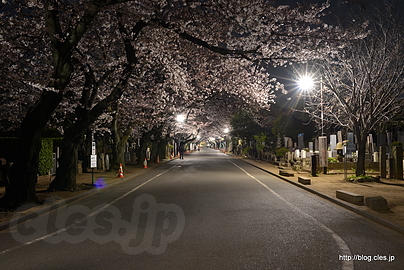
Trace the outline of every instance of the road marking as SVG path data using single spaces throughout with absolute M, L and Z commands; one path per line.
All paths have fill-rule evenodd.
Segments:
M 278 198 L 284 202 L 296 211 L 309 219 L 316 225 L 330 234 L 333 238 L 340 250 L 342 255 L 353 256 L 348 246 L 344 240 L 336 233 L 332 230 L 320 222 L 312 216 L 303 211 L 288 201 L 278 194 L 272 189 L 255 177 L 242 168 L 240 166 L 229 160 L 230 164 L 231 163 L 257 182 L 260 184 Z M 342 270 L 353 270 L 354 266 L 353 261 L 342 260 Z
M 93 212 L 88 215 L 82 219 L 81 219 L 66 227 L 54 232 L 28 242 L 16 246 L 0 252 L 0 256 L 4 254 L 18 249 L 35 243 L 53 236 L 66 231 L 71 228 L 87 220 L 87 218 L 94 216 L 101 212 L 107 208 L 111 205 L 115 203 L 129 195 L 135 191 L 139 189 L 148 183 L 154 180 L 172 169 L 178 165 L 175 165 L 155 176 L 151 178 L 139 185 L 107 204 Z

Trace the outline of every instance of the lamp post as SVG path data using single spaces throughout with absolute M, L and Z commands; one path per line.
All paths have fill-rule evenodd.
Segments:
M 225 128 L 223 132 L 224 132 L 225 136 L 224 134 L 224 150 L 225 154 L 227 152 L 228 144 L 227 145 L 228 138 L 227 136 L 229 132 L 229 128 Z
M 322 77 L 320 80 L 320 110 L 321 136 L 319 136 L 319 145 L 320 163 L 320 167 L 323 167 L 323 173 L 325 174 L 327 173 L 328 161 L 327 147 L 328 148 L 327 142 L 327 138 L 324 134 L 324 115 L 323 94 L 323 86 Z M 298 82 L 299 88 L 303 90 L 309 90 L 313 88 L 314 86 L 314 81 L 312 77 L 307 75 L 301 77 Z
M 323 98 L 323 86 L 322 77 L 320 80 L 320 99 L 321 113 L 320 111 L 321 115 L 321 135 L 324 136 L 324 115 Z
M 176 135 L 175 132 L 176 123 L 174 125 L 173 134 L 174 132 L 173 137 L 173 154 L 175 157 L 178 153 L 178 150 L 177 150 L 179 146 L 180 141 L 180 139 L 178 144 L 176 148 L 175 135 Z M 177 115 L 176 118 L 176 122 L 182 123 L 185 121 L 185 117 L 182 115 Z

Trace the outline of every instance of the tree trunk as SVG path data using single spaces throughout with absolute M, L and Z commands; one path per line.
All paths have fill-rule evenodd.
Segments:
M 127 142 L 127 138 L 121 138 L 118 136 L 119 138 L 117 142 L 114 138 L 114 143 L 112 146 L 112 151 L 111 166 L 111 170 L 116 170 L 117 172 L 121 163 L 124 168 L 125 164 L 125 158 L 124 158 L 126 142 Z
M 118 171 L 120 165 L 121 163 L 124 167 L 125 165 L 125 158 L 124 153 L 125 155 L 126 144 L 128 140 L 129 135 L 131 131 L 131 128 L 128 128 L 123 134 L 120 130 L 119 123 L 118 118 L 119 120 L 118 104 L 115 105 L 117 105 L 116 110 L 117 111 L 114 115 L 113 120 L 111 125 L 112 137 L 113 141 L 112 150 L 111 169 Z
M 58 161 L 59 162 L 59 166 L 56 171 L 56 176 L 49 186 L 48 191 L 63 190 L 74 190 L 76 187 L 76 182 L 78 157 L 78 153 L 80 146 L 82 142 L 82 139 L 88 128 L 87 121 L 78 121 L 73 125 L 69 127 L 66 131 L 62 142 L 61 151 L 61 155 Z M 85 167 L 87 163 L 83 161 L 83 166 Z M 87 154 L 86 156 L 87 160 L 88 158 Z
M 138 155 L 138 160 L 137 164 L 139 165 L 143 164 L 144 160 L 146 156 L 146 151 L 148 146 L 150 142 L 150 132 L 147 132 L 143 133 L 141 138 L 140 141 L 140 145 Z
M 158 155 L 160 160 L 165 159 L 167 156 L 167 148 L 168 140 L 166 137 L 165 139 L 161 139 L 157 145 L 157 155 Z
M 124 143 L 121 139 L 121 142 L 116 145 L 114 145 L 113 149 L 112 168 L 118 171 L 121 163 L 124 168 L 125 166 L 125 153 L 126 139 Z
M 359 129 L 357 134 L 358 142 L 358 154 L 356 168 L 356 176 L 366 175 L 365 174 L 365 164 L 366 144 L 366 134 L 368 133 L 359 133 Z
M 38 167 L 39 161 L 39 154 L 41 147 L 41 135 L 44 128 L 48 122 L 52 113 L 60 103 L 63 97 L 61 93 L 44 91 L 40 98 L 32 109 L 26 115 L 21 125 L 19 141 L 16 158 L 11 168 L 10 177 L 10 186 L 6 188 L 6 193 L 0 201 L 1 208 L 13 208 L 28 202 L 36 202 L 37 200 L 35 188 L 35 184 L 37 180 Z
M 161 129 L 159 128 L 155 133 L 154 140 L 152 141 L 151 154 L 151 160 L 155 162 L 157 161 L 157 155 L 159 155 L 159 147 L 161 140 L 162 142 L 161 133 Z
M 76 187 L 76 181 L 78 157 L 78 154 L 84 135 L 88 130 L 88 126 L 93 123 L 100 112 L 94 113 L 95 114 L 90 116 L 89 112 L 83 112 L 77 115 L 80 119 L 72 125 L 67 128 L 62 142 L 61 151 L 61 155 L 58 161 L 59 165 L 56 172 L 56 177 L 51 183 L 47 191 L 64 190 L 74 190 Z M 86 159 L 89 159 L 89 155 L 85 155 L 83 163 L 83 167 L 85 170 L 88 163 Z M 89 139 L 91 140 L 91 133 L 87 134 Z
M 90 168 L 90 155 L 92 154 L 92 150 L 91 146 L 93 137 L 93 131 L 89 128 L 84 128 L 83 126 L 83 129 L 87 129 L 81 134 L 81 137 L 84 137 L 84 134 L 86 138 L 85 140 L 80 142 L 79 145 L 79 151 L 78 160 L 82 160 L 82 172 L 84 173 L 88 173 L 92 171 L 88 170 L 89 166 Z M 89 122 L 87 126 L 89 126 L 94 123 L 93 122 Z M 80 128 L 75 130 L 80 131 Z
M 78 159 L 78 151 L 80 144 L 76 142 L 70 138 L 64 137 L 62 144 L 62 153 L 58 161 L 59 165 L 56 172 L 56 177 L 51 183 L 47 191 L 64 190 L 74 190 L 76 187 L 77 163 Z

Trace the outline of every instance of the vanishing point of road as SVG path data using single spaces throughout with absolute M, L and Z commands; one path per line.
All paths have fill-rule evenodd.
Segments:
M 91 195 L 25 222 L 15 225 L 0 233 L 0 269 L 203 269 L 404 269 L 404 236 L 374 223 L 326 200 L 268 174 L 242 161 L 212 149 L 204 149 L 185 156 L 183 160 L 174 160 L 115 185 L 100 189 Z

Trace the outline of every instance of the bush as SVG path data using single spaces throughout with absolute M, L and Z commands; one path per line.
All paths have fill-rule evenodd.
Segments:
M 397 146 L 401 146 L 402 148 L 403 144 L 401 141 L 395 141 L 397 142 L 392 142 L 391 147 Z
M 52 138 L 42 138 L 42 147 L 40 152 L 38 173 L 41 175 L 46 175 L 52 169 L 53 165 L 53 140 L 57 140 L 60 144 L 61 138 L 54 139 Z M 16 154 L 18 150 L 18 138 L 0 138 L 0 158 L 6 158 L 7 162 L 11 162 L 15 161 Z
M 275 150 L 275 153 L 277 157 L 283 158 L 288 151 L 289 153 L 289 149 L 285 148 L 279 148 Z
M 40 152 L 39 161 L 38 173 L 41 175 L 45 175 L 49 173 L 53 166 L 53 139 L 45 138 L 47 139 L 43 138 L 42 141 L 42 147 Z
M 252 147 L 248 147 L 244 148 L 242 152 L 244 154 L 242 155 L 247 155 L 247 154 L 251 149 L 252 151 Z
M 331 163 L 339 162 L 340 161 L 336 158 L 332 157 L 328 157 L 328 162 Z

